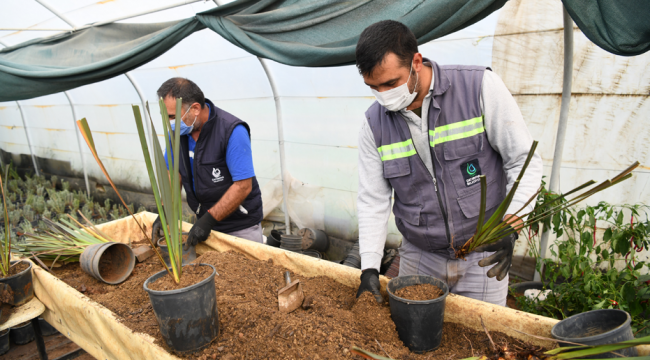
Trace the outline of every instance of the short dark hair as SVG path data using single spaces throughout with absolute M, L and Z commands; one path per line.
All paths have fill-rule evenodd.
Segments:
M 203 93 L 199 87 L 192 81 L 188 79 L 179 77 L 174 77 L 164 82 L 157 91 L 158 97 L 164 99 L 168 96 L 175 98 L 182 98 L 182 104 L 188 106 L 196 102 L 200 104 L 203 109 L 205 106 L 205 98 Z
M 356 65 L 360 74 L 366 76 L 370 75 L 377 65 L 381 64 L 386 54 L 393 53 L 399 58 L 403 66 L 409 67 L 415 54 L 418 53 L 418 46 L 416 37 L 408 27 L 397 21 L 389 20 L 385 20 L 373 24 L 369 26 L 361 33 L 356 48 Z

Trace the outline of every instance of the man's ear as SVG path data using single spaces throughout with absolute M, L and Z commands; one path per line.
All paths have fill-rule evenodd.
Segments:
M 421 53 L 417 53 L 414 55 L 413 62 L 413 67 L 415 71 L 415 72 L 419 72 L 422 70 L 423 64 L 423 58 Z

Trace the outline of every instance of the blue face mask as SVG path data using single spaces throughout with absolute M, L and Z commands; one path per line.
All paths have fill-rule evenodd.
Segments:
M 189 107 L 185 114 L 181 117 L 180 124 L 181 122 L 180 131 L 180 135 L 189 135 L 193 130 L 194 124 L 196 121 L 197 117 L 195 117 L 194 121 L 191 126 L 186 125 L 182 119 L 189 112 L 190 108 Z M 172 130 L 175 130 L 175 120 L 171 120 L 173 121 L 170 121 Z

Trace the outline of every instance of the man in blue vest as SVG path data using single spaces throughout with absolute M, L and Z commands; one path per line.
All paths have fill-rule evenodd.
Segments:
M 190 231 L 185 245 L 186 249 L 206 240 L 212 230 L 257 242 L 262 242 L 262 229 L 260 224 L 263 216 L 261 194 L 253 167 L 249 126 L 243 121 L 214 105 L 194 82 L 184 78 L 175 77 L 168 80 L 161 85 L 157 92 L 158 96 L 163 99 L 174 131 L 180 122 L 181 145 L 179 169 L 188 204 L 197 215 L 197 220 Z M 161 219 L 157 218 L 152 227 L 152 237 L 157 238 L 162 230 Z M 176 114 L 176 98 L 182 98 L 182 114 Z
M 420 55 L 414 34 L 404 24 L 388 20 L 372 24 L 361 33 L 356 49 L 356 63 L 361 76 L 378 100 L 369 107 L 359 135 L 359 185 L 358 194 L 359 242 L 362 267 L 361 283 L 357 296 L 369 290 L 380 303 L 378 272 L 383 253 L 393 191 L 395 222 L 404 239 L 400 248 L 400 275 L 422 274 L 434 276 L 446 282 L 453 293 L 505 306 L 514 244 L 518 236 L 516 232 L 501 239 L 497 243 L 480 247 L 463 259 L 457 259 L 455 253 L 474 233 L 478 220 L 480 201 L 479 175 L 486 175 L 488 185 L 486 218 L 492 215 L 518 176 L 533 141 L 515 101 L 500 78 L 488 68 L 477 66 L 442 66 Z M 541 184 L 542 166 L 541 156 L 535 154 L 503 220 L 516 229 L 521 230 L 522 219 L 514 215 L 536 191 Z M 533 210 L 529 204 L 520 214 Z

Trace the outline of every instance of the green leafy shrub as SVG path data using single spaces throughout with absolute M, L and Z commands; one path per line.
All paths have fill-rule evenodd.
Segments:
M 650 336 L 650 263 L 639 258 L 638 253 L 650 247 L 650 224 L 647 213 L 650 208 L 646 205 L 624 205 L 616 206 L 602 202 L 595 206 L 588 206 L 579 210 L 565 210 L 547 221 L 544 228 L 551 227 L 558 238 L 550 249 L 552 257 L 544 260 L 544 270 L 542 279 L 552 291 L 544 301 L 530 300 L 522 296 L 517 298 L 518 306 L 524 311 L 560 319 L 583 312 L 598 309 L 620 309 L 628 312 L 632 318 L 632 330 L 639 336 Z M 556 196 L 542 191 L 540 198 Z M 530 229 L 531 233 L 539 229 Z M 542 268 L 539 263 L 537 271 Z

